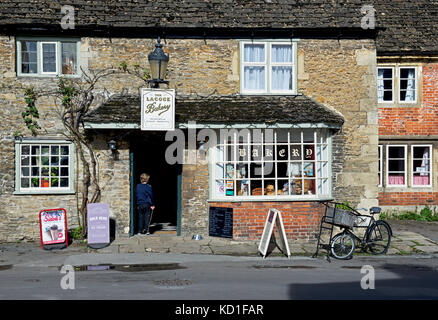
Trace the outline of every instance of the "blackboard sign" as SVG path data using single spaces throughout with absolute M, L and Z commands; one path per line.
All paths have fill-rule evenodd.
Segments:
M 209 235 L 211 236 L 229 238 L 233 238 L 233 208 L 209 207 Z

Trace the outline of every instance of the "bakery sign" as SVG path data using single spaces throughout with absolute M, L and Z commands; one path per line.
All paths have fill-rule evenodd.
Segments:
M 171 89 L 167 90 L 155 89 L 141 88 L 141 130 L 156 131 L 160 131 L 175 130 L 175 90 Z

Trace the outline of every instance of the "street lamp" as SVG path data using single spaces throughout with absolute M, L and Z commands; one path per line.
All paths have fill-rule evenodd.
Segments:
M 153 88 L 159 88 L 159 83 L 164 83 L 168 84 L 169 82 L 164 80 L 166 73 L 167 68 L 169 59 L 169 55 L 167 55 L 163 52 L 160 38 L 159 36 L 155 45 L 155 50 L 148 55 L 148 60 L 150 65 L 151 75 L 152 80 L 148 80 L 148 83 L 151 83 Z

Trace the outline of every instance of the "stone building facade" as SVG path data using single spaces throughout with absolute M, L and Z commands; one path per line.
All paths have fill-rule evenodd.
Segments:
M 289 11 L 283 7 L 295 5 L 257 1 L 246 5 L 189 1 L 177 8 L 169 1 L 160 1 L 160 10 L 154 2 L 127 3 L 119 9 L 120 2 L 96 2 L 96 6 L 86 7 L 80 3 L 72 4 L 77 15 L 74 30 L 63 30 L 54 17 L 60 17 L 60 7 L 47 0 L 36 4 L 36 10 L 22 14 L 7 4 L 1 4 L 0 53 L 0 141 L 0 241 L 35 240 L 39 238 L 38 212 L 42 209 L 63 207 L 67 210 L 69 226 L 76 227 L 80 197 L 81 164 L 70 141 L 65 140 L 53 99 L 38 100 L 41 129 L 36 137 L 31 136 L 20 115 L 24 108 L 24 89 L 32 85 L 36 91 L 55 87 L 64 65 L 58 65 L 57 73 L 44 72 L 45 54 L 62 63 L 64 43 L 77 43 L 75 63 L 86 73 L 118 67 L 123 60 L 129 66 L 147 66 L 147 55 L 153 49 L 157 35 L 163 38 L 164 51 L 171 56 L 166 78 L 176 93 L 175 115 L 176 127 L 187 137 L 190 133 L 190 122 L 195 122 L 195 135 L 203 129 L 273 130 L 276 136 L 288 136 L 263 145 L 274 148 L 300 146 L 299 157 L 284 164 L 277 153 L 270 161 L 276 172 L 251 180 L 248 176 L 259 159 L 230 160 L 220 152 L 231 147 L 238 153 L 240 144 L 224 140 L 210 141 L 207 155 L 211 161 L 170 165 L 163 159 L 170 142 L 161 133 L 140 131 L 140 89 L 146 84 L 132 75 L 121 72 L 104 78 L 98 83 L 93 110 L 85 119 L 84 128 L 91 137 L 98 161 L 98 180 L 103 192 L 101 202 L 108 203 L 119 235 L 133 235 L 136 231 L 135 206 L 132 191 L 142 170 L 152 171 L 151 183 L 157 195 L 157 218 L 177 226 L 178 235 L 209 234 L 209 208 L 214 207 L 233 208 L 233 239 L 260 239 L 268 209 L 274 207 L 282 212 L 288 238 L 292 240 L 310 240 L 317 230 L 323 210 L 322 201 L 333 200 L 361 208 L 384 204 L 391 195 L 378 187 L 379 163 L 379 147 L 385 130 L 397 130 L 382 122 L 386 112 L 390 113 L 401 108 L 386 111 L 377 102 L 379 50 L 383 53 L 377 30 L 360 28 L 360 8 L 355 2 L 341 8 L 328 1 L 324 7 L 311 3 Z M 247 66 L 253 67 L 290 69 L 290 87 L 283 92 L 245 92 L 245 48 L 256 51 L 261 44 L 268 56 L 275 54 L 267 48 L 290 46 L 291 64 L 287 58 L 277 65 L 271 61 Z M 436 64 L 427 63 L 423 68 L 423 92 L 436 92 L 436 86 L 430 77 L 436 76 Z M 50 168 L 55 167 L 54 185 L 43 186 L 46 151 L 50 153 Z M 422 97 L 426 107 L 433 108 L 437 99 Z M 109 139 L 117 142 L 117 156 L 108 149 Z M 244 163 L 245 175 L 237 177 L 239 160 Z M 245 146 L 250 153 L 258 143 L 251 139 Z M 232 164 L 234 177 L 228 177 L 226 164 Z M 257 21 L 245 18 L 252 13 L 260 16 Z M 164 5 L 169 10 L 164 19 L 160 15 Z M 296 163 L 301 171 L 295 173 L 291 163 Z M 27 42 L 35 42 L 39 49 L 34 50 Z M 242 194 L 245 185 L 253 191 Z M 304 175 L 304 164 L 311 170 Z M 191 152 L 186 144 L 185 157 Z M 31 173 L 38 166 L 38 176 Z M 275 194 L 268 194 L 270 184 Z M 28 74 L 34 67 L 37 74 Z M 377 20 L 383 26 L 389 22 Z

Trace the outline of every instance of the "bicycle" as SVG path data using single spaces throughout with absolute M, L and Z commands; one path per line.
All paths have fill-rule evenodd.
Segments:
M 385 221 L 375 219 L 373 215 L 381 212 L 381 208 L 377 207 L 370 208 L 369 215 L 365 215 L 361 214 L 356 210 L 347 205 L 334 202 L 325 202 L 326 208 L 325 215 L 321 218 L 320 232 L 318 238 L 317 249 L 313 257 L 317 257 L 319 249 L 322 229 L 327 229 L 331 230 L 329 244 L 329 250 L 327 250 L 327 258 L 330 262 L 329 253 L 335 258 L 344 260 L 352 258 L 357 243 L 361 246 L 365 252 L 368 250 L 373 254 L 386 254 L 390 245 L 392 234 L 392 230 L 389 224 Z M 364 228 L 366 229 L 362 238 L 358 237 L 354 232 L 354 228 Z M 340 227 L 342 231 L 333 237 L 333 226 Z M 332 227 L 325 227 L 324 224 L 330 225 Z M 367 209 L 358 209 L 362 211 Z

